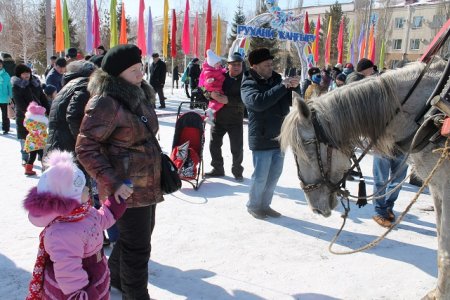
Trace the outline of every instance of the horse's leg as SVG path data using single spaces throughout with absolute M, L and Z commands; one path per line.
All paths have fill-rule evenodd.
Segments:
M 436 299 L 441 299 L 450 300 L 450 230 L 450 191 L 449 182 L 446 183 L 441 185 L 443 191 L 441 200 L 440 198 L 435 199 L 435 205 L 437 214 L 436 218 L 438 231 L 438 279 L 435 294 Z

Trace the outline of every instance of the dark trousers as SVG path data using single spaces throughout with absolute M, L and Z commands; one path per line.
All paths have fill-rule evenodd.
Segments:
M 147 207 L 128 208 L 120 219 L 116 223 L 119 230 L 119 238 L 112 251 L 108 263 L 111 274 L 111 284 L 122 291 L 122 300 L 150 300 L 147 287 L 148 283 L 148 265 L 151 249 L 151 235 L 155 225 L 155 217 L 156 205 L 146 206 Z
M 163 88 L 161 87 L 154 87 L 154 88 L 158 95 L 160 103 L 160 107 L 161 106 L 165 107 L 165 99 L 166 99 L 164 95 Z
M 243 169 L 242 165 L 243 157 L 243 124 L 224 124 L 216 123 L 214 127 L 211 127 L 211 133 L 210 144 L 209 146 L 212 160 L 210 165 L 215 169 L 219 171 L 224 171 L 224 163 L 221 148 L 223 144 L 223 137 L 227 132 L 229 137 L 230 143 L 230 147 L 232 155 L 232 172 L 234 176 L 242 176 Z
M 173 87 L 175 87 L 174 83 L 175 84 L 176 82 L 176 87 L 178 90 L 178 84 L 179 80 L 177 79 L 175 80 L 173 80 L 172 83 Z
M 7 110 L 8 112 L 8 104 L 4 103 L 1 103 L 0 106 L 2 117 L 2 130 L 5 132 L 9 132 L 10 128 L 10 121 L 8 117 Z
M 33 165 L 38 155 L 39 155 L 42 161 L 43 153 L 43 149 L 39 150 L 29 152 L 28 161 L 27 159 L 27 164 L 29 164 Z

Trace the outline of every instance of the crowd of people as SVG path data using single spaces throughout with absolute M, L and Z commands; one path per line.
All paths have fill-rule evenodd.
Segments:
M 121 291 L 124 299 L 150 299 L 148 291 L 148 266 L 151 250 L 151 237 L 155 226 L 157 204 L 164 200 L 160 187 L 161 162 L 158 142 L 154 137 L 160 129 L 155 111 L 157 94 L 161 110 L 166 107 L 164 92 L 167 69 L 166 64 L 156 52 L 152 56 L 153 62 L 147 66 L 142 63 L 141 50 L 133 44 L 117 46 L 107 51 L 103 46 L 98 47 L 95 55 L 80 58 L 77 49 L 69 48 L 65 58 L 52 56 L 51 63 L 45 71 L 45 84 L 41 82 L 26 64 L 16 64 L 10 55 L 4 53 L 0 62 L 0 102 L 3 134 L 9 134 L 10 126 L 8 111 L 13 100 L 22 162 L 26 176 L 37 175 L 33 169 L 36 159 L 43 160 L 43 172 L 25 200 L 25 206 L 34 225 L 45 228 L 40 236 L 41 258 L 36 261 L 45 268 L 44 275 L 33 274 L 29 299 L 40 293 L 56 299 L 63 297 L 86 297 L 82 299 L 106 299 L 109 285 Z M 222 151 L 223 137 L 228 134 L 232 159 L 231 172 L 237 182 L 243 182 L 244 139 L 244 115 L 248 113 L 248 138 L 253 164 L 247 212 L 256 219 L 276 218 L 282 215 L 270 207 L 276 186 L 283 170 L 284 156 L 277 138 L 280 134 L 281 126 L 292 105 L 292 93 L 296 92 L 307 102 L 320 100 L 321 95 L 350 83 L 378 74 L 376 67 L 369 59 L 361 59 L 355 67 L 350 63 L 323 68 L 311 67 L 302 83 L 297 71 L 288 73 L 283 77 L 274 70 L 274 57 L 268 48 L 258 48 L 248 53 L 248 68 L 239 52 L 228 56 L 224 68 L 221 58 L 209 49 L 202 67 L 199 58 L 192 59 L 180 78 L 177 65 L 172 71 L 172 82 L 178 89 L 178 80 L 190 88 L 191 110 L 202 95 L 208 104 L 206 120 L 211 126 L 209 147 L 212 169 L 204 174 L 208 177 L 223 177 L 225 173 Z M 385 183 L 392 174 L 397 175 L 387 190 L 391 189 L 405 177 L 407 165 L 401 164 L 403 156 L 399 154 L 393 158 L 374 157 L 373 168 L 376 195 L 386 193 Z M 376 199 L 374 220 L 381 226 L 390 227 L 395 219 L 393 208 L 399 190 L 384 198 Z M 109 237 L 115 236 L 113 250 L 107 262 L 99 245 L 104 230 L 117 223 L 108 233 Z M 96 239 L 91 240 L 82 237 L 70 238 L 90 226 L 97 230 Z M 59 230 L 71 231 L 70 235 L 60 238 L 53 233 Z M 74 278 L 67 278 L 65 274 L 67 266 L 75 269 Z M 45 201 L 52 201 L 45 212 L 39 209 Z M 94 201 L 95 209 L 90 206 L 88 197 Z M 148 84 L 144 77 L 145 71 L 149 73 Z M 52 280 L 57 283 L 50 288 Z

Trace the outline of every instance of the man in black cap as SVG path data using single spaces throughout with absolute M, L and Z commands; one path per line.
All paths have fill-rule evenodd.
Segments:
M 47 76 L 51 69 L 53 69 L 54 66 L 57 59 L 57 56 L 53 55 L 50 58 L 50 63 L 46 68 L 45 72 L 44 73 L 44 77 L 48 77 Z
M 366 58 L 362 58 L 358 63 L 357 65 L 356 72 L 352 72 L 351 74 L 347 76 L 346 83 L 346 84 L 364 79 L 365 77 L 370 76 L 374 74 L 374 65 L 372 61 Z
M 165 101 L 166 97 L 164 95 L 163 89 L 165 84 L 166 74 L 167 71 L 165 62 L 160 59 L 158 53 L 152 53 L 153 62 L 151 65 L 149 70 L 150 74 L 150 83 L 157 93 L 159 98 L 160 104 L 159 108 L 165 108 Z
M 289 107 L 292 101 L 292 91 L 300 92 L 300 80 L 298 76 L 282 79 L 281 75 L 273 71 L 273 58 L 268 48 L 259 48 L 250 52 L 248 58 L 251 68 L 244 73 L 241 90 L 241 95 L 248 112 L 249 125 L 248 126 L 249 146 L 252 151 L 254 169 L 247 206 L 248 212 L 257 219 L 264 219 L 268 217 L 278 217 L 282 215 L 270 207 L 275 188 L 283 169 L 284 157 L 277 139 L 280 133 L 282 123 L 285 117 L 289 112 Z
M 50 84 L 56 87 L 58 92 L 62 89 L 63 83 L 63 74 L 65 73 L 67 64 L 67 60 L 61 57 L 55 61 L 55 64 L 53 68 L 48 74 L 46 78 L 46 85 Z
M 224 176 L 224 162 L 221 147 L 223 143 L 223 137 L 227 132 L 230 140 L 230 148 L 232 155 L 232 173 L 237 182 L 243 182 L 243 175 L 242 177 L 243 170 L 242 164 L 243 158 L 243 132 L 244 104 L 243 104 L 240 91 L 243 73 L 243 59 L 239 53 L 234 53 L 228 57 L 227 65 L 228 71 L 225 75 L 225 80 L 222 86 L 222 90 L 224 91 L 224 95 L 217 92 L 212 92 L 211 96 L 217 101 L 224 104 L 223 108 L 216 112 L 215 126 L 211 127 L 210 150 L 212 160 L 210 165 L 214 168 L 205 174 L 208 177 L 219 177 Z
M 192 109 L 195 107 L 192 103 L 194 100 L 193 91 L 198 87 L 199 79 L 201 73 L 200 62 L 198 58 L 194 58 L 190 67 L 189 68 L 188 75 L 189 79 L 189 83 L 191 90 L 191 100 L 190 98 L 191 103 L 190 108 Z
M 68 65 L 69 63 L 77 60 L 78 50 L 76 48 L 72 47 L 67 50 L 66 59 Z

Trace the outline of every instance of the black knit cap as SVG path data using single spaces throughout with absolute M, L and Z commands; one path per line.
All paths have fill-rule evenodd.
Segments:
M 270 54 L 270 50 L 266 48 L 259 48 L 250 52 L 248 56 L 248 59 L 251 66 L 257 64 L 267 60 L 271 60 L 275 57 Z
M 67 51 L 67 56 L 71 58 L 76 58 L 78 53 L 77 49 L 75 48 L 69 48 Z
M 374 65 L 372 61 L 366 58 L 362 58 L 357 64 L 356 72 L 360 72 L 369 68 L 373 67 Z
M 122 73 L 126 69 L 138 63 L 142 63 L 141 59 L 141 50 L 137 46 L 130 44 L 120 45 L 114 47 L 109 50 L 103 58 L 101 66 L 104 71 L 111 75 L 116 77 Z
M 104 57 L 104 55 L 95 55 L 93 56 L 88 60 L 93 63 L 99 68 L 100 68 Z
M 30 73 L 30 74 L 32 73 L 30 68 L 27 65 L 23 64 L 18 64 L 15 69 L 15 76 L 20 77 L 21 74 L 24 73 Z

